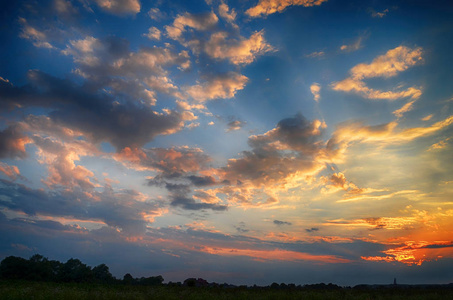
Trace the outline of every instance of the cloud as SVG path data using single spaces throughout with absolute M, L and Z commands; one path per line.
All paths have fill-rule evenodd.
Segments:
M 222 182 L 218 182 L 213 176 L 207 175 L 199 175 L 199 173 L 208 168 L 210 159 L 201 149 L 195 148 L 181 147 L 165 149 L 163 148 L 139 149 L 134 149 L 126 148 L 114 156 L 116 160 L 122 162 L 126 165 L 138 170 L 145 170 L 160 171 L 156 176 L 148 178 L 148 186 L 164 187 L 169 193 L 170 206 L 179 207 L 186 210 L 204 210 L 209 209 L 217 211 L 227 210 L 227 206 L 220 203 L 220 199 L 213 197 L 207 198 L 207 194 L 201 190 L 192 194 L 194 188 L 202 188 L 225 184 Z M 201 200 L 203 202 L 196 202 L 194 198 Z
M 284 261 L 317 261 L 327 263 L 346 263 L 350 262 L 349 260 L 329 255 L 322 255 L 303 253 L 295 251 L 290 251 L 281 249 L 267 250 L 243 249 L 221 248 L 211 248 L 205 247 L 201 249 L 212 254 L 224 256 L 246 256 L 263 261 L 279 260 Z
M 319 228 L 313 227 L 312 228 L 308 228 L 304 230 L 309 233 L 319 231 Z
M 203 48 L 204 52 L 214 59 L 228 59 L 231 63 L 236 65 L 243 64 L 250 64 L 255 60 L 257 56 L 269 52 L 274 51 L 274 49 L 271 45 L 267 43 L 264 37 L 264 30 L 252 34 L 248 40 L 242 37 L 238 39 L 230 39 L 227 32 L 217 32 L 212 34 L 209 40 L 205 44 Z
M 321 181 L 325 184 L 325 188 L 321 190 L 323 193 L 334 193 L 343 190 L 348 192 L 344 195 L 347 199 L 352 196 L 356 196 L 363 193 L 369 192 L 371 190 L 358 188 L 355 184 L 347 180 L 344 174 L 340 172 L 332 174 L 330 177 L 321 177 Z
M 399 109 L 395 110 L 393 113 L 397 118 L 401 118 L 403 115 L 405 113 L 412 110 L 413 109 L 413 105 L 415 102 L 415 100 L 411 100 L 413 101 L 408 102 Z
M 404 142 L 408 142 L 421 137 L 433 134 L 446 128 L 453 124 L 453 115 L 443 120 L 438 122 L 427 127 L 416 127 L 399 130 L 397 129 L 398 123 L 394 122 L 371 126 L 366 126 L 359 122 L 347 122 L 340 125 L 335 131 L 327 146 L 329 150 L 337 149 L 339 151 L 348 144 L 353 142 L 370 143 L 380 143 L 384 145 L 387 145 Z M 341 144 L 344 146 L 339 146 Z
M 177 16 L 174 21 L 172 26 L 165 26 L 166 31 L 169 38 L 176 40 L 181 40 L 183 34 L 186 30 L 186 27 L 192 28 L 198 30 L 204 31 L 212 28 L 216 25 L 218 21 L 218 17 L 212 12 L 207 13 L 193 14 L 186 12 L 185 14 Z
M 166 18 L 166 14 L 159 9 L 160 8 L 154 7 L 156 8 L 151 8 L 148 12 L 149 17 L 153 20 L 158 22 L 161 21 Z
M 316 83 L 314 83 L 310 86 L 310 90 L 314 97 L 314 99 L 317 103 L 320 99 L 320 92 L 321 88 L 320 84 Z
M 126 147 L 120 152 L 114 155 L 114 159 L 124 163 L 129 166 L 138 170 L 160 170 L 165 176 L 169 176 L 172 174 L 181 174 L 199 171 L 207 168 L 210 161 L 209 156 L 204 153 L 201 149 L 197 148 L 182 147 L 162 148 L 157 148 L 143 149 Z
M 386 52 L 386 54 L 377 57 L 369 64 L 364 64 L 364 63 L 354 66 L 350 71 L 352 78 L 360 80 L 367 78 L 382 77 L 387 78 L 392 77 L 402 72 L 415 65 L 419 64 L 422 60 L 422 48 L 411 49 L 404 46 L 399 46 Z
M 235 21 L 237 14 L 234 8 L 230 10 L 230 9 L 227 4 L 222 1 L 219 6 L 218 9 L 219 15 L 236 29 L 240 28 L 235 24 Z
M 246 206 L 274 205 L 279 202 L 274 190 L 284 190 L 294 185 L 299 185 L 309 176 L 317 173 L 326 167 L 323 161 L 324 143 L 319 139 L 325 124 L 316 119 L 312 122 L 306 120 L 302 115 L 298 114 L 293 117 L 281 120 L 275 128 L 261 135 L 256 135 L 249 137 L 248 143 L 252 149 L 241 153 L 241 157 L 230 159 L 225 167 L 219 169 L 218 173 L 222 180 L 228 181 L 232 185 L 219 188 L 217 192 L 226 194 L 229 200 L 238 204 Z
M 344 52 L 351 52 L 359 50 L 361 47 L 362 49 L 362 43 L 365 38 L 364 36 L 360 36 L 351 44 L 347 45 L 345 44 L 340 47 L 340 50 Z
M 53 45 L 49 43 L 49 38 L 46 33 L 46 32 L 41 31 L 32 26 L 28 24 L 27 20 L 23 18 L 19 18 L 19 22 L 22 26 L 22 30 L 19 37 L 33 41 L 33 45 L 36 47 L 41 48 L 53 49 L 54 47 Z
M 375 9 L 370 9 L 370 13 L 373 18 L 383 18 L 389 11 L 389 9 L 387 8 L 380 12 L 373 10 Z
M 244 151 L 242 158 L 234 159 L 230 159 L 225 170 L 225 178 L 232 182 L 240 181 L 245 182 L 252 181 L 255 185 L 270 184 L 278 182 L 281 184 L 285 177 L 298 172 L 310 172 L 319 167 L 316 161 L 317 156 L 321 150 L 322 146 L 317 140 L 321 132 L 322 124 L 316 121 L 312 122 L 307 121 L 302 115 L 296 115 L 295 117 L 284 119 L 279 122 L 277 127 L 262 135 L 257 135 L 249 137 L 249 144 L 253 149 L 250 151 Z
M 73 5 L 70 1 L 62 0 L 54 0 L 54 2 L 53 4 L 55 9 L 59 15 L 64 16 L 67 18 L 77 14 L 79 13 L 77 8 L 73 6 Z
M 240 65 L 249 64 L 255 60 L 257 56 L 275 50 L 272 46 L 268 44 L 264 38 L 264 31 L 262 30 L 254 33 L 248 38 L 241 36 L 238 30 L 221 30 L 218 27 L 218 16 L 212 12 L 207 13 L 193 14 L 186 13 L 175 18 L 173 24 L 165 27 L 168 37 L 178 41 L 184 46 L 190 49 L 195 54 L 205 53 L 211 58 L 218 60 L 229 60 L 231 64 Z M 222 2 L 219 7 L 219 14 L 235 29 L 236 25 L 233 23 L 235 16 L 234 11 L 229 12 L 228 6 Z M 186 28 L 194 30 L 190 32 Z
M 325 54 L 325 52 L 323 51 L 316 51 L 314 52 L 313 52 L 309 54 L 305 55 L 305 57 L 312 58 L 319 58 L 324 56 Z
M 171 202 L 171 205 L 176 207 L 180 207 L 186 210 L 201 210 L 210 209 L 216 211 L 224 211 L 228 209 L 228 206 L 219 204 L 207 203 L 197 203 L 194 199 L 190 198 L 179 197 L 175 197 Z
M 452 139 L 451 138 L 447 138 L 445 139 L 440 141 L 430 146 L 431 147 L 427 150 L 429 151 L 441 149 L 447 148 L 449 144 L 448 141 Z
M 25 145 L 32 141 L 24 134 L 19 126 L 15 125 L 11 125 L 2 131 L 0 131 L 0 158 L 24 158 L 27 156 L 26 153 Z
M 436 260 L 440 257 L 451 257 L 450 249 L 453 245 L 452 241 L 438 241 L 434 242 L 422 241 L 406 241 L 403 245 L 382 251 L 382 252 L 388 256 L 373 256 L 369 257 L 361 256 L 363 260 L 392 262 L 399 262 L 410 266 L 415 265 L 420 266 L 423 264 L 432 260 Z
M 429 121 L 433 116 L 433 114 L 429 114 L 431 115 L 428 115 L 422 118 L 421 120 L 424 121 Z
M 227 127 L 228 125 L 227 132 L 238 130 L 245 126 L 246 124 L 246 122 L 244 121 L 237 120 L 233 120 L 229 122 L 228 121 Z
M 320 5 L 328 0 L 260 0 L 256 6 L 250 8 L 245 12 L 248 16 L 253 17 L 257 17 L 266 16 L 277 12 L 281 12 L 289 6 L 301 6 L 308 7 Z
M 139 0 L 94 0 L 99 7 L 105 11 L 112 14 L 119 15 L 134 15 L 140 12 L 141 6 L 141 5 Z
M 159 134 L 169 134 L 179 131 L 187 120 L 192 120 L 194 116 L 190 113 L 167 110 L 161 113 L 152 110 L 149 106 L 126 99 L 120 103 L 117 99 L 107 94 L 101 94 L 67 80 L 59 79 L 38 71 L 29 71 L 30 85 L 17 88 L 10 86 L 6 89 L 0 89 L 0 94 L 6 98 L 8 103 L 25 106 L 38 105 L 52 108 L 48 116 L 55 124 L 83 132 L 84 136 L 94 142 L 100 142 L 105 141 L 109 142 L 119 150 L 129 146 L 142 146 Z M 3 133 L 3 138 L 12 142 L 1 144 L 10 147 L 2 151 L 18 154 L 25 153 L 22 149 L 24 142 L 15 130 L 10 129 Z
M 247 82 L 248 78 L 241 74 L 234 72 L 229 72 L 229 73 L 217 75 L 211 77 L 204 83 L 184 88 L 186 93 L 195 100 L 199 102 L 204 102 L 208 100 L 219 99 L 233 98 L 238 90 L 242 90 Z
M 49 137 L 43 138 L 35 134 L 32 139 L 34 143 L 38 148 L 39 161 L 47 165 L 48 167 L 48 178 L 42 181 L 49 187 L 64 186 L 71 189 L 77 186 L 85 190 L 92 190 L 96 185 L 91 180 L 95 179 L 93 172 L 80 165 L 76 165 L 75 161 L 79 161 L 81 156 L 88 156 L 99 155 L 99 152 L 96 147 L 84 141 L 75 141 L 71 143 L 63 143 Z
M 57 217 L 73 217 L 82 220 L 100 220 L 109 226 L 115 228 L 119 228 L 128 234 L 138 234 L 143 233 L 147 224 L 152 221 L 152 217 L 163 213 L 158 204 L 150 200 L 147 196 L 132 190 L 115 190 L 109 186 L 105 186 L 103 191 L 87 191 L 79 189 L 72 189 L 57 190 L 50 192 L 46 192 L 42 189 L 32 189 L 23 185 L 9 182 L 4 180 L 0 180 L 0 191 L 4 198 L 0 199 L 0 205 L 14 211 L 22 212 L 29 216 L 40 216 L 38 215 Z
M 160 40 L 161 36 L 161 32 L 158 28 L 154 27 L 150 27 L 147 34 L 143 34 L 151 40 Z
M 409 97 L 416 99 L 420 97 L 422 92 L 419 88 L 413 87 L 400 91 L 385 91 L 377 90 L 367 87 L 364 79 L 379 77 L 389 78 L 395 76 L 399 73 L 406 70 L 422 61 L 422 48 L 411 49 L 404 46 L 400 46 L 396 48 L 389 50 L 386 54 L 379 56 L 373 60 L 371 64 L 360 64 L 353 67 L 350 71 L 351 76 L 339 82 L 332 83 L 332 88 L 337 91 L 354 92 L 368 99 L 387 99 L 392 100 Z
M 175 66 L 180 70 L 187 70 L 191 64 L 189 55 L 187 51 L 176 53 L 170 49 L 155 47 L 151 48 L 143 47 L 134 52 L 130 51 L 128 41 L 117 37 L 110 37 L 99 39 L 89 36 L 83 39 L 70 41 L 65 50 L 61 53 L 72 56 L 77 66 L 74 72 L 88 80 L 87 84 L 93 89 L 97 89 L 103 91 L 107 90 L 111 95 L 138 101 L 142 101 L 151 105 L 155 105 L 157 101 L 156 91 L 168 94 L 182 98 L 177 86 L 168 78 L 170 74 L 166 69 Z M 159 33 L 151 27 L 152 37 L 157 38 Z
M 14 181 L 15 180 L 19 177 L 21 177 L 19 169 L 17 166 L 11 166 L 5 163 L 1 162 L 0 163 L 0 172 L 4 173 L 4 174 L 12 180 Z
M 273 221 L 274 224 L 279 226 L 284 225 L 292 225 L 292 223 L 284 221 L 276 220 Z

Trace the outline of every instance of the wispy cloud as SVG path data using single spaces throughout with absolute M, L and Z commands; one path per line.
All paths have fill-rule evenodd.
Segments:
M 366 37 L 364 36 L 359 36 L 353 43 L 349 44 L 345 44 L 340 47 L 340 50 L 344 52 L 351 52 L 356 51 L 363 47 L 362 43 L 363 41 Z
M 375 11 L 374 9 L 370 9 L 370 13 L 373 18 L 384 18 L 382 17 L 386 16 L 389 11 L 389 9 L 387 8 L 381 11 Z
M 277 12 L 281 12 L 290 6 L 301 6 L 308 7 L 320 5 L 328 0 L 260 0 L 256 6 L 249 8 L 245 13 L 251 17 L 263 17 Z
M 395 110 L 393 113 L 396 117 L 401 118 L 403 115 L 405 113 L 412 110 L 413 109 L 413 105 L 415 102 L 415 100 L 411 100 L 413 101 L 408 102 L 399 109 Z
M 386 52 L 387 53 L 376 58 L 369 64 L 359 64 L 353 67 L 350 71 L 351 76 L 339 82 L 335 82 L 331 85 L 334 90 L 348 92 L 353 92 L 369 99 L 385 99 L 392 100 L 409 97 L 416 99 L 420 97 L 422 93 L 421 89 L 416 87 L 410 87 L 405 90 L 399 91 L 385 91 L 369 88 L 364 81 L 366 79 L 380 77 L 389 78 L 395 76 L 399 73 L 406 70 L 422 61 L 422 48 L 411 49 L 404 46 L 399 46 Z
M 99 7 L 103 10 L 112 14 L 119 15 L 127 15 L 131 14 L 134 15 L 140 12 L 141 6 L 140 1 L 138 0 L 94 0 Z

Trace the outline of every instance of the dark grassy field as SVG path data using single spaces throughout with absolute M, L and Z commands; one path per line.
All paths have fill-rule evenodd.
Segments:
M 76 300 L 85 299 L 160 299 L 265 299 L 371 299 L 453 299 L 453 290 L 437 289 L 392 289 L 364 290 L 344 288 L 337 290 L 295 290 L 288 289 L 282 290 L 265 288 L 261 289 L 233 288 L 204 288 L 162 285 L 154 287 L 140 286 L 91 284 L 83 283 L 61 283 L 14 281 L 0 281 L 0 299 L 72 299 Z

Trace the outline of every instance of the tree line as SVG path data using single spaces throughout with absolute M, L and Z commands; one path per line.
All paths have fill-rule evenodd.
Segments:
M 107 265 L 101 264 L 92 268 L 83 263 L 78 259 L 71 258 L 64 263 L 54 260 L 50 260 L 39 254 L 34 254 L 29 260 L 20 257 L 12 256 L 7 257 L 0 262 L 0 279 L 26 280 L 35 281 L 58 282 L 96 283 L 111 284 L 145 285 L 149 286 L 162 284 L 164 280 L 163 276 L 158 276 L 135 278 L 129 273 L 125 274 L 122 280 L 116 278 L 111 274 Z

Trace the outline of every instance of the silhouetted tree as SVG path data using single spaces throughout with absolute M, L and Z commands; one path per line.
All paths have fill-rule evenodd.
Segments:
M 185 280 L 184 279 L 183 285 L 190 287 L 195 287 L 196 285 L 196 278 L 189 278 Z
M 102 283 L 111 283 L 115 281 L 115 279 L 111 273 L 110 274 L 109 268 L 108 266 L 104 264 L 100 264 L 92 269 L 92 274 L 95 280 L 96 281 Z
M 84 264 L 78 259 L 71 258 L 63 265 L 58 276 L 61 281 L 68 282 L 87 282 L 92 280 L 92 275 L 91 268 Z
M 29 264 L 27 260 L 23 258 L 13 256 L 9 256 L 2 261 L 0 265 L 0 275 L 2 278 L 15 279 L 26 279 L 29 274 L 30 268 Z
M 159 275 L 160 276 L 155 276 L 144 278 L 146 277 L 142 277 L 139 281 L 139 284 L 142 285 L 151 286 L 160 285 L 163 283 L 164 279 L 163 277 Z
M 270 287 L 273 289 L 278 289 L 280 286 L 278 283 L 274 282 L 273 282 Z
M 134 284 L 135 282 L 135 281 L 131 274 L 129 273 L 128 273 L 124 275 L 123 279 L 123 283 L 126 284 Z

